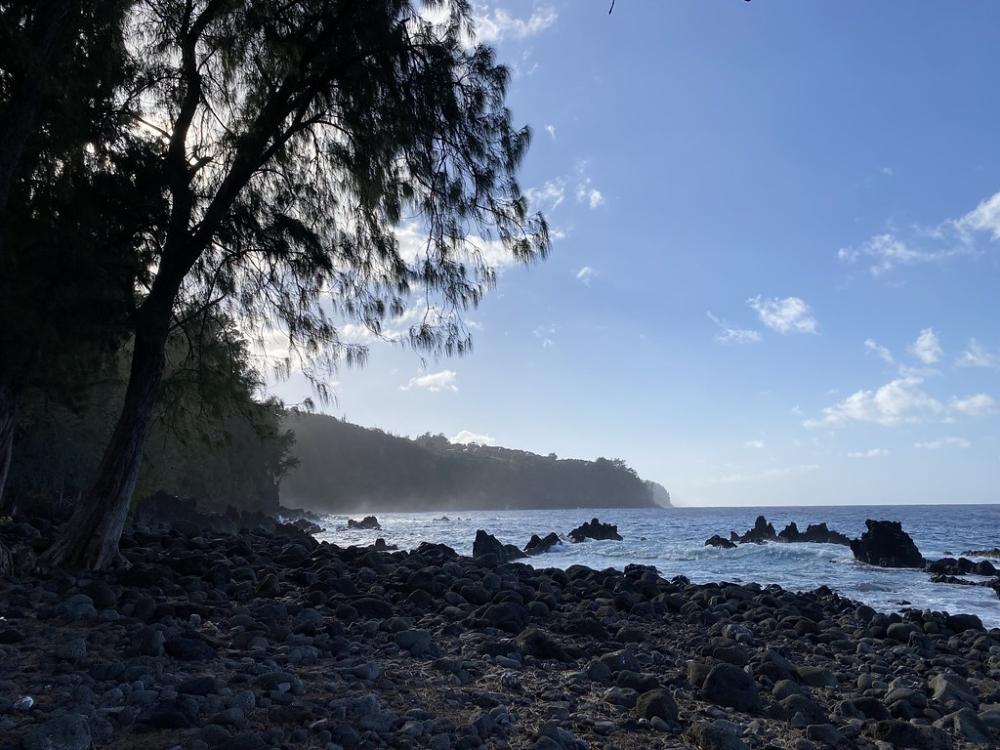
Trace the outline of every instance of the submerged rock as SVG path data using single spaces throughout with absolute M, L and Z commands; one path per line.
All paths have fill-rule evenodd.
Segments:
M 353 519 L 349 519 L 346 526 L 350 529 L 375 530 L 381 530 L 381 527 L 377 519 L 374 515 L 369 515 L 358 521 Z
M 569 536 L 575 544 L 581 542 L 586 539 L 623 541 L 623 539 L 618 533 L 617 526 L 609 523 L 602 523 L 597 518 L 593 518 L 590 522 L 585 523 L 569 532 Z
M 716 534 L 704 542 L 704 546 L 712 546 L 727 549 L 735 548 L 737 544 Z
M 913 568 L 924 568 L 925 561 L 910 536 L 903 531 L 899 521 L 879 521 L 868 519 L 866 523 L 867 531 L 858 539 L 851 542 L 850 546 L 855 558 L 862 562 L 882 567 Z
M 995 558 L 1000 559 L 1000 548 L 995 547 L 991 549 L 975 550 L 967 550 L 961 553 L 963 556 L 980 557 Z

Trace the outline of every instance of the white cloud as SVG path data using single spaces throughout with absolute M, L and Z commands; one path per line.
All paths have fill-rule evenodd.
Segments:
M 1000 355 L 989 351 L 974 339 L 970 339 L 967 347 L 962 353 L 955 364 L 959 367 L 1000 368 Z
M 970 448 L 971 442 L 964 438 L 951 436 L 927 442 L 918 442 L 913 445 L 917 448 L 933 450 L 947 447 Z
M 438 392 L 446 390 L 455 392 L 459 391 L 456 383 L 457 377 L 457 372 L 448 369 L 437 372 L 429 373 L 412 377 L 406 385 L 400 386 L 400 389 L 406 391 L 414 388 L 418 388 L 434 392 Z
M 989 414 L 995 411 L 997 404 L 994 398 L 986 394 L 981 393 L 963 398 L 954 398 L 951 403 L 951 408 L 956 411 L 968 416 L 980 416 Z
M 894 172 L 893 168 L 889 166 L 884 166 L 880 168 L 880 173 L 886 176 L 893 176 Z
M 913 239 L 901 238 L 895 230 L 877 234 L 858 246 L 841 248 L 837 253 L 842 262 L 853 263 L 860 261 L 867 263 L 871 274 L 877 277 L 901 267 L 943 262 L 961 256 L 977 256 L 982 252 L 977 246 L 980 234 L 986 234 L 993 240 L 1000 240 L 1000 193 L 996 193 L 982 201 L 977 207 L 957 219 L 948 219 L 935 226 L 912 227 Z
M 753 440 L 749 440 L 745 442 L 745 446 L 748 447 L 758 449 L 762 449 L 766 446 L 763 440 L 755 439 Z
M 761 336 L 758 331 L 750 329 L 742 329 L 734 327 L 726 320 L 716 317 L 709 311 L 706 316 L 721 330 L 714 339 L 717 343 L 741 345 L 755 343 L 761 341 Z
M 747 304 L 756 310 L 762 323 L 784 335 L 792 332 L 817 334 L 818 323 L 811 313 L 809 305 L 799 297 L 790 297 L 782 299 L 774 298 L 764 298 L 760 295 L 748 300 Z
M 884 457 L 890 454 L 889 450 L 881 448 L 875 448 L 865 451 L 856 451 L 848 453 L 848 457 L 852 458 L 867 459 Z
M 943 353 L 939 340 L 935 332 L 930 328 L 926 328 L 921 331 L 917 339 L 910 347 L 910 352 L 922 362 L 929 365 L 939 361 Z
M 963 216 L 957 223 L 960 229 L 975 231 L 989 232 L 994 240 L 1000 239 L 1000 191 L 992 196 L 984 200 L 974 209 Z
M 516 39 L 524 39 L 538 34 L 553 26 L 558 19 L 558 12 L 552 6 L 542 6 L 536 8 L 528 18 L 521 18 L 514 16 L 508 11 L 497 7 L 474 16 L 477 40 L 484 43 L 498 42 L 508 37 Z
M 455 259 L 465 261 L 480 260 L 486 265 L 498 272 L 502 271 L 520 263 L 500 240 L 487 239 L 478 235 L 470 234 L 465 236 L 466 244 L 464 256 Z M 410 265 L 418 263 L 428 255 L 428 235 L 413 221 L 395 228 L 395 233 L 399 248 L 400 257 Z
M 492 446 L 496 444 L 496 439 L 489 435 L 476 433 L 466 430 L 462 430 L 457 435 L 452 438 L 450 442 L 454 444 L 464 445 L 468 445 L 472 444 L 486 446 Z
M 887 426 L 893 426 L 901 423 L 918 421 L 929 416 L 942 414 L 946 409 L 940 402 L 927 394 L 920 387 L 924 380 L 920 377 L 911 375 L 896 379 L 874 390 L 859 390 L 836 404 L 823 409 L 821 418 L 805 420 L 804 425 L 811 428 L 827 427 L 836 428 L 852 423 L 871 423 Z
M 529 188 L 524 191 L 524 195 L 530 207 L 534 210 L 552 211 L 564 201 L 565 195 L 566 183 L 564 179 L 558 178 L 553 180 L 546 181 L 540 188 Z
M 586 184 L 578 187 L 577 198 L 578 202 L 586 202 L 592 210 L 597 208 L 605 203 L 605 199 L 602 193 L 598 190 L 589 186 L 589 179 Z
M 593 278 L 597 275 L 597 271 L 593 268 L 589 266 L 584 266 L 578 270 L 575 276 L 581 283 L 590 288 Z
M 895 361 L 892 354 L 888 348 L 879 344 L 873 339 L 869 338 L 864 343 L 866 350 L 878 357 L 888 364 L 893 365 Z
M 709 482 L 724 484 L 750 482 L 805 475 L 816 471 L 821 467 L 817 464 L 806 464 L 795 466 L 774 468 L 755 473 L 736 473 L 714 478 Z
M 552 140 L 556 140 L 556 126 L 552 124 L 545 124 L 544 128 L 551 138 Z

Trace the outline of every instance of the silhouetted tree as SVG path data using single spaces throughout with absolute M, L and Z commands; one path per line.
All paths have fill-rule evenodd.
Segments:
M 0 0 L 0 514 L 8 510 L 2 498 L 12 453 L 19 396 L 38 375 L 39 366 L 64 364 L 67 346 L 78 352 L 89 343 L 79 322 L 91 313 L 102 314 L 97 301 L 117 292 L 107 283 L 114 264 L 98 262 L 95 253 L 107 256 L 107 237 L 93 244 L 108 210 L 102 207 L 86 216 L 75 203 L 95 208 L 93 189 L 107 189 L 108 165 L 103 147 L 118 124 L 115 96 L 130 73 L 125 63 L 122 30 L 128 0 L 81 1 L 45 0 L 29 2 Z M 62 285 L 69 278 L 73 288 Z
M 212 0 L 146 0 L 135 17 L 133 45 L 150 74 L 135 118 L 163 141 L 161 169 L 170 199 L 171 212 L 155 243 L 155 275 L 134 317 L 131 367 L 122 410 L 91 487 L 56 544 L 44 556 L 48 563 L 104 568 L 114 562 L 165 366 L 165 344 L 178 303 L 195 299 L 234 310 L 244 322 L 279 320 L 295 350 L 311 361 L 361 353 L 341 346 L 330 312 L 359 317 L 377 332 L 386 313 L 401 312 L 413 289 L 442 301 L 410 334 L 413 345 L 462 352 L 469 343 L 458 314 L 478 302 L 494 275 L 480 242 L 496 242 L 521 261 L 546 252 L 549 241 L 543 218 L 529 215 L 514 175 L 529 142 L 528 130 L 514 128 L 504 103 L 508 74 L 488 47 L 468 45 L 471 14 L 466 1 L 422 3 L 446 14 L 443 21 L 432 25 L 409 0 L 293 0 L 285 3 Z M 425 238 L 417 248 L 402 247 L 394 229 L 407 218 Z

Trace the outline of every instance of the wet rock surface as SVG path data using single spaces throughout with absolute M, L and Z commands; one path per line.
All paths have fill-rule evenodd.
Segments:
M 897 567 L 924 568 L 925 561 L 912 539 L 904 532 L 900 523 L 892 521 L 879 521 L 868 519 L 866 523 L 866 530 L 860 538 L 851 542 L 851 549 L 856 559 L 869 564 L 884 567 Z
M 369 515 L 360 520 L 348 519 L 347 526 L 349 529 L 372 530 L 381 530 L 381 526 L 374 515 Z
M 187 749 L 348 748 L 672 748 L 802 750 L 826 748 L 972 748 L 1000 746 L 1000 630 L 985 630 L 975 617 L 928 612 L 883 615 L 822 588 L 804 594 L 746 583 L 693 584 L 681 577 L 666 579 L 650 566 L 630 565 L 623 570 L 538 569 L 491 553 L 465 558 L 442 544 L 425 544 L 410 552 L 319 543 L 294 525 L 271 525 L 189 534 L 159 526 L 133 529 L 123 538 L 122 551 L 133 567 L 119 573 L 0 577 L 0 749 L 113 748 Z M 0 525 L 0 539 L 11 549 L 42 549 L 52 534 L 44 525 L 35 535 Z
M 609 523 L 603 523 L 594 517 L 590 522 L 586 522 L 570 531 L 568 535 L 573 542 L 577 543 L 582 542 L 588 539 L 622 541 L 623 539 L 618 532 L 617 526 Z

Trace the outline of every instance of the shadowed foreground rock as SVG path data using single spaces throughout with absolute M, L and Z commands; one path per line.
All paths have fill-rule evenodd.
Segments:
M 491 554 L 499 561 L 504 562 L 519 559 L 526 557 L 525 553 L 514 545 L 502 543 L 494 536 L 481 529 L 476 532 L 473 548 L 473 558 L 481 558 Z
M 866 523 L 867 530 L 859 539 L 852 541 L 850 546 L 855 558 L 868 564 L 885 567 L 924 568 L 925 561 L 911 538 L 902 529 L 900 522 L 888 521 L 879 521 L 868 519 Z
M 0 579 L 0 750 L 171 750 L 506 748 L 669 750 L 682 748 L 788 750 L 997 747 L 1000 743 L 1000 630 L 985 631 L 976 618 L 938 613 L 880 614 L 823 588 L 802 594 L 744 583 L 692 584 L 681 576 L 667 581 L 651 566 L 629 565 L 623 571 L 541 568 L 498 560 L 494 551 L 474 560 L 438 543 L 398 552 L 320 543 L 293 526 L 274 524 L 229 533 L 206 528 L 190 536 L 161 526 L 129 530 L 121 543 L 130 571 Z M 0 523 L 0 545 L 19 550 L 43 549 L 53 536 L 50 523 Z

